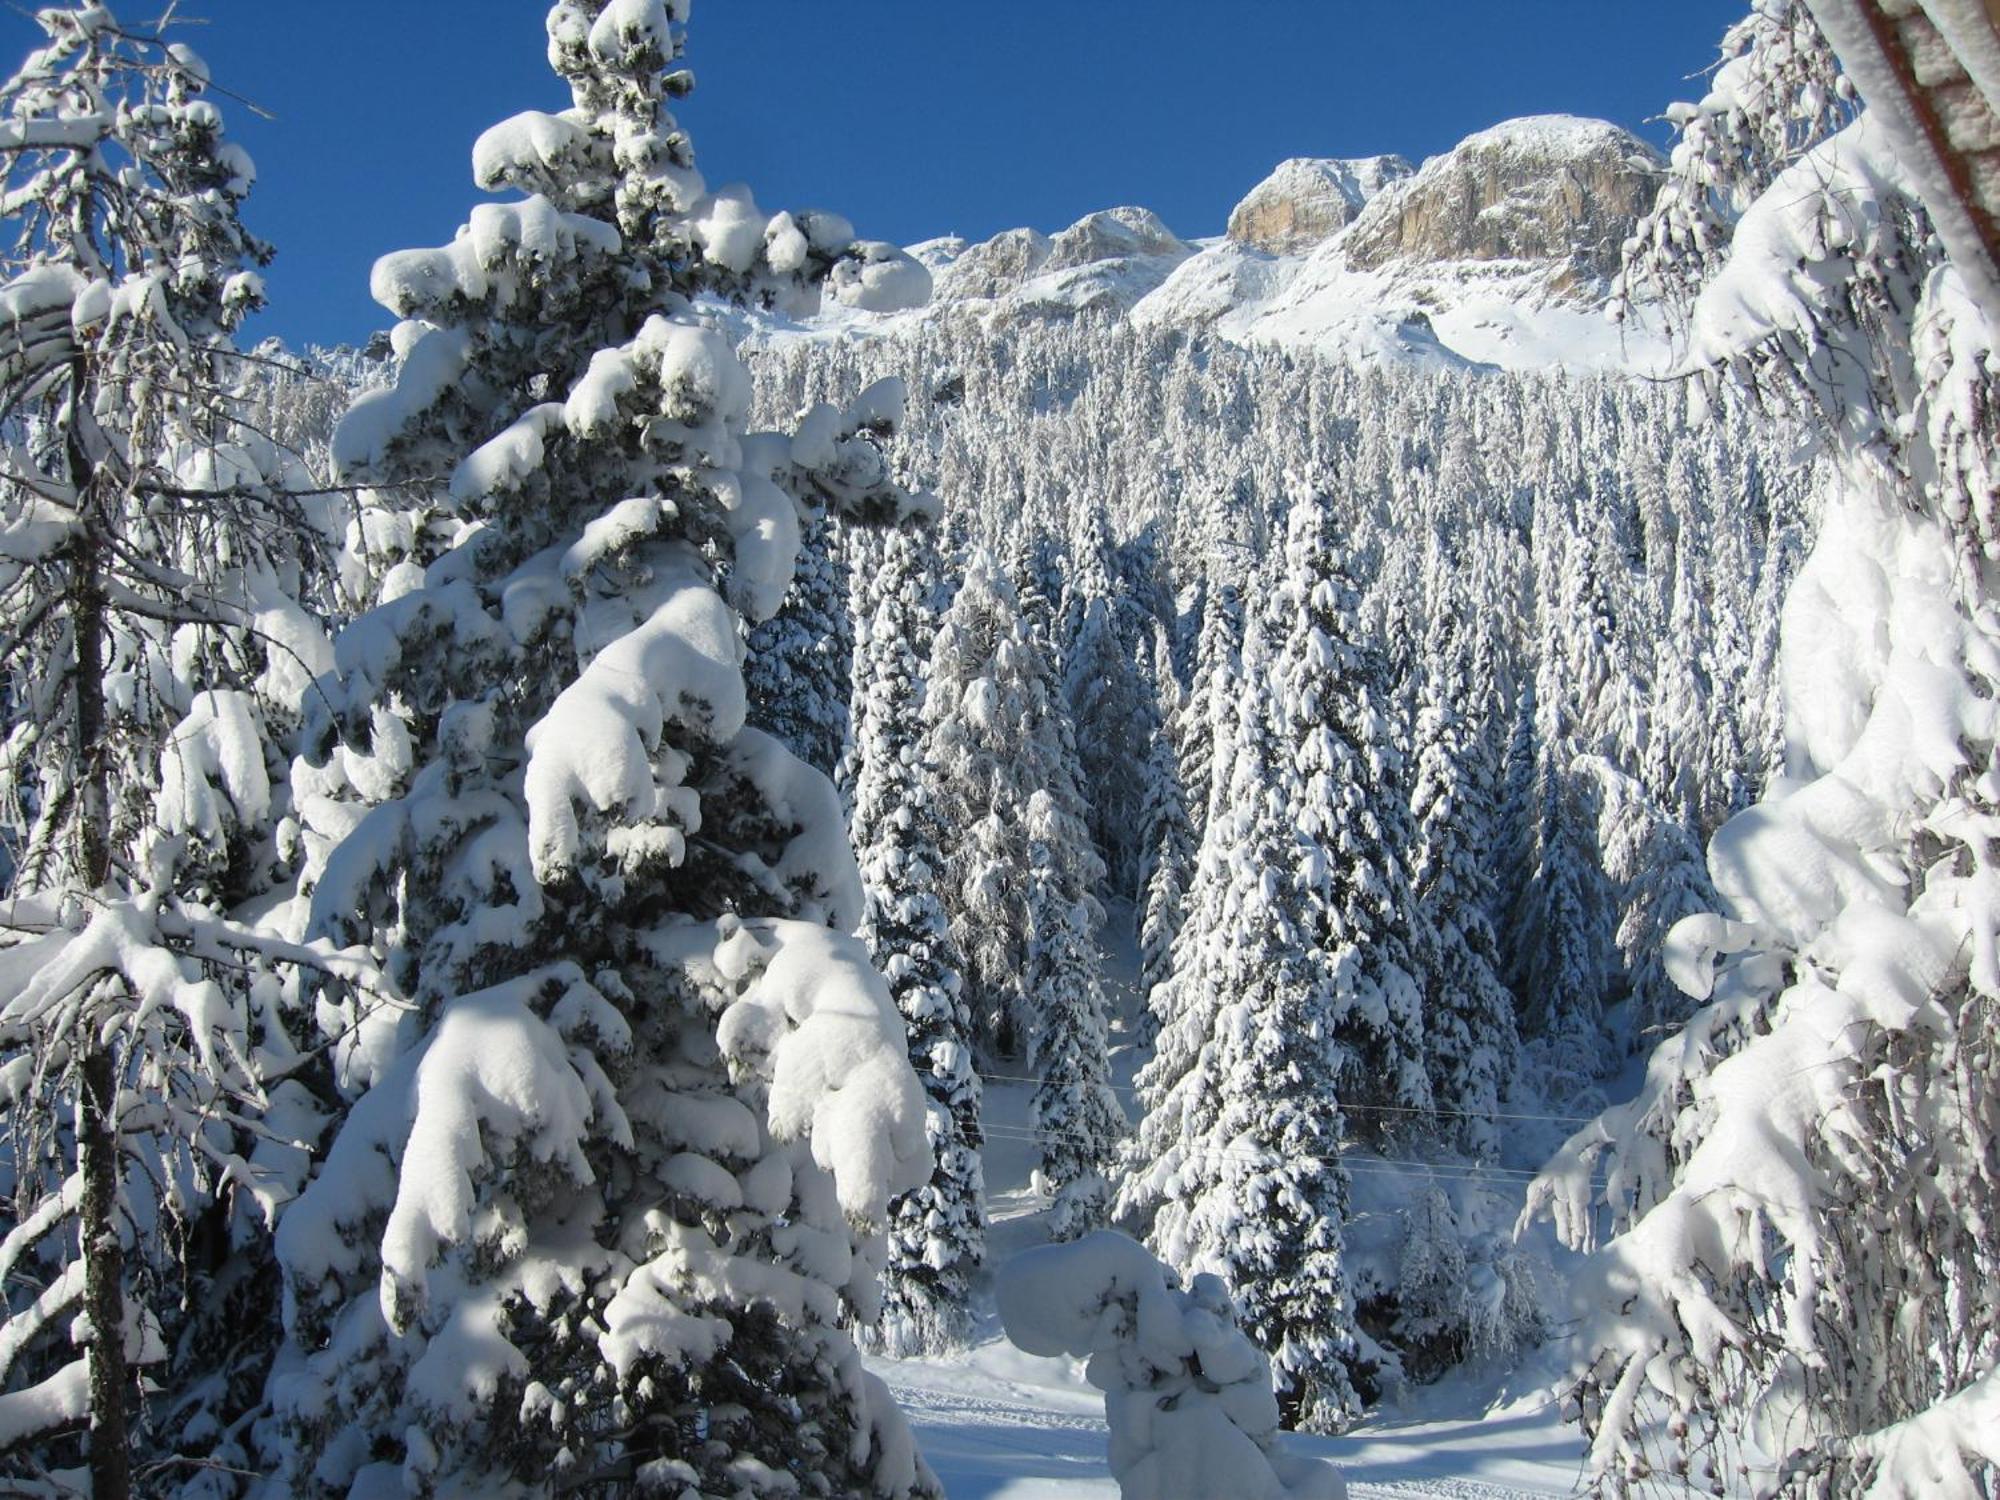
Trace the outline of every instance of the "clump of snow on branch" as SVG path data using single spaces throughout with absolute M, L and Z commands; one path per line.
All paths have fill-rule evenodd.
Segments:
M 1086 1359 L 1086 1377 L 1105 1394 L 1111 1468 L 1124 1500 L 1209 1500 L 1224 1494 L 1247 1500 L 1345 1500 L 1347 1487 L 1333 1465 L 1289 1454 L 1278 1440 L 1279 1411 L 1267 1358 L 1236 1325 L 1234 1308 L 1220 1278 L 1199 1274 L 1184 1291 L 1174 1274 L 1134 1240 L 1115 1231 L 1099 1230 L 1075 1241 L 1023 1251 L 1002 1268 L 995 1292 L 1007 1338 L 1030 1354 Z
M 1815 418 L 1831 440 L 1840 480 L 1816 544 L 1785 605 L 1780 658 L 1785 710 L 1784 773 L 1712 838 L 1707 863 L 1720 910 L 1685 918 L 1667 938 L 1665 968 L 1703 1008 L 1652 1054 L 1640 1094 L 1575 1135 L 1531 1190 L 1528 1213 L 1548 1213 L 1571 1244 L 1596 1248 L 1574 1285 L 1576 1399 L 1600 1487 L 1619 1495 L 1664 1474 L 1718 1487 L 1741 1465 L 1758 1465 L 1757 1491 L 1899 1498 L 1985 1493 L 2000 1457 L 1993 1407 L 1990 1217 L 1999 1119 L 1987 1078 L 2000 976 L 1995 960 L 2000 648 L 1992 613 L 1990 498 L 1978 493 L 1997 404 L 1995 354 L 1956 270 L 1938 255 L 1910 180 L 1871 114 L 1849 123 L 1846 85 L 1748 93 L 1742 82 L 1822 75 L 1833 64 L 1803 7 L 1773 1 L 1733 35 L 1717 92 L 1678 111 L 1690 159 L 1675 162 L 1713 211 L 1688 319 L 1691 362 L 1712 390 L 1745 389 L 1771 407 Z M 1715 161 L 1693 159 L 1719 131 L 1755 136 L 1762 148 Z

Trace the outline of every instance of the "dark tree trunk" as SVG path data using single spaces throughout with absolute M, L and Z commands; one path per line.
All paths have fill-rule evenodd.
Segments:
M 95 1019 L 86 1006 L 78 1148 L 82 1178 L 81 1231 L 85 1261 L 85 1309 L 89 1324 L 89 1465 L 94 1500 L 131 1500 L 131 1480 L 127 1404 L 131 1383 L 125 1355 L 122 1247 L 118 1235 L 117 1071 L 112 1053 L 95 1040 Z M 79 885 L 90 892 L 100 889 L 109 878 L 111 830 L 105 747 L 104 646 L 106 603 L 103 581 L 102 500 L 81 431 L 89 375 L 83 358 L 72 363 L 71 407 L 66 453 L 70 479 L 79 498 L 83 527 L 74 544 L 71 596 L 75 653 L 73 685 L 79 771 L 76 834 Z
M 83 1097 L 80 1126 L 83 1199 L 81 1206 L 85 1261 L 85 1308 L 91 1326 L 89 1379 L 90 1399 L 89 1464 L 94 1500 L 128 1500 L 132 1494 L 127 1415 L 129 1380 L 123 1337 L 122 1250 L 118 1235 L 116 1208 L 118 1142 L 115 1126 L 116 1074 L 111 1053 L 98 1047 L 82 1061 Z

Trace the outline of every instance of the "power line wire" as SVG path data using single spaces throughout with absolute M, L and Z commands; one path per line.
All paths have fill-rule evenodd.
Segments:
M 1207 1159 L 1235 1160 L 1255 1164 L 1337 1164 L 1352 1175 L 1408 1176 L 1423 1173 L 1455 1181 L 1496 1180 L 1531 1183 L 1543 1174 L 1535 1171 L 1469 1162 L 1414 1159 L 1403 1161 L 1366 1155 L 1343 1153 L 1331 1159 L 1315 1156 L 1285 1156 L 1282 1152 L 1248 1150 L 1239 1147 L 1180 1147 L 1185 1155 Z M 1049 1142 L 1088 1145 L 1099 1144 L 1094 1138 L 1077 1133 L 1045 1130 L 1037 1127 L 982 1122 L 982 1134 L 987 1138 L 1019 1143 Z
M 1338 1107 L 1343 1114 L 1388 1114 L 1492 1120 L 1507 1120 L 1582 1125 L 1593 1123 L 1599 1116 L 1574 1116 L 1494 1111 L 1469 1111 L 1440 1106 L 1432 1107 L 1339 1103 Z M 979 1073 L 982 1081 L 1039 1084 L 1044 1080 L 1028 1076 L 993 1073 Z M 1122 1093 L 1136 1094 L 1141 1091 L 1134 1085 L 1124 1085 L 1106 1082 L 1100 1086 Z

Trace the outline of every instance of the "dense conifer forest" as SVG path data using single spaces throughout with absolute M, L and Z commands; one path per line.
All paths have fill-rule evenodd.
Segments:
M 1125 207 L 1065 229 L 899 248 L 705 180 L 673 111 L 692 85 L 686 0 L 557 0 L 545 46 L 571 107 L 508 116 L 479 136 L 458 236 L 376 262 L 385 332 L 358 351 L 250 341 L 270 259 L 225 88 L 172 26 L 77 2 L 37 12 L 41 44 L 0 88 L 0 874 L 0 1492 L 40 1498 L 1111 1495 L 1143 1500 L 1674 1494 L 1992 1500 L 2000 1456 L 2000 1110 L 1993 1085 L 2000 638 L 1993 601 L 2000 305 L 1854 25 L 1867 0 L 1757 0 L 1661 157 L 1601 121 L 1510 121 L 1431 161 L 1287 162 L 1200 245 Z M 1915 14 L 1976 91 L 1985 61 L 1955 0 Z M 1464 172 L 1513 183 L 1467 225 L 1449 207 Z

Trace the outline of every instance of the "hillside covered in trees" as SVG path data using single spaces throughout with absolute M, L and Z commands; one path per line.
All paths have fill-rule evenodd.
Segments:
M 253 233 L 255 167 L 223 127 L 233 96 L 171 26 L 58 4 L 0 97 L 6 243 L 0 285 L 0 1491 L 54 1497 L 1123 1495 L 1126 1500 L 1681 1493 L 1991 1500 L 2000 1468 L 2000 1110 L 1992 1083 L 2000 666 L 1993 601 L 1998 318 L 1872 61 L 1852 62 L 1850 0 L 1758 0 L 1661 154 L 1613 125 L 1553 115 L 1501 123 L 1430 159 L 1287 160 L 1204 242 L 1126 206 L 1062 229 L 894 246 L 706 180 L 673 111 L 692 85 L 685 0 L 557 0 L 544 41 L 568 109 L 512 114 L 479 136 L 458 236 L 376 262 L 385 331 L 362 350 L 251 342 L 272 249 Z M 1562 1423 L 1555 1447 L 1500 1472 L 1478 1448 Z M 1375 1446 L 1414 1422 L 1430 1448 L 1401 1479 Z

